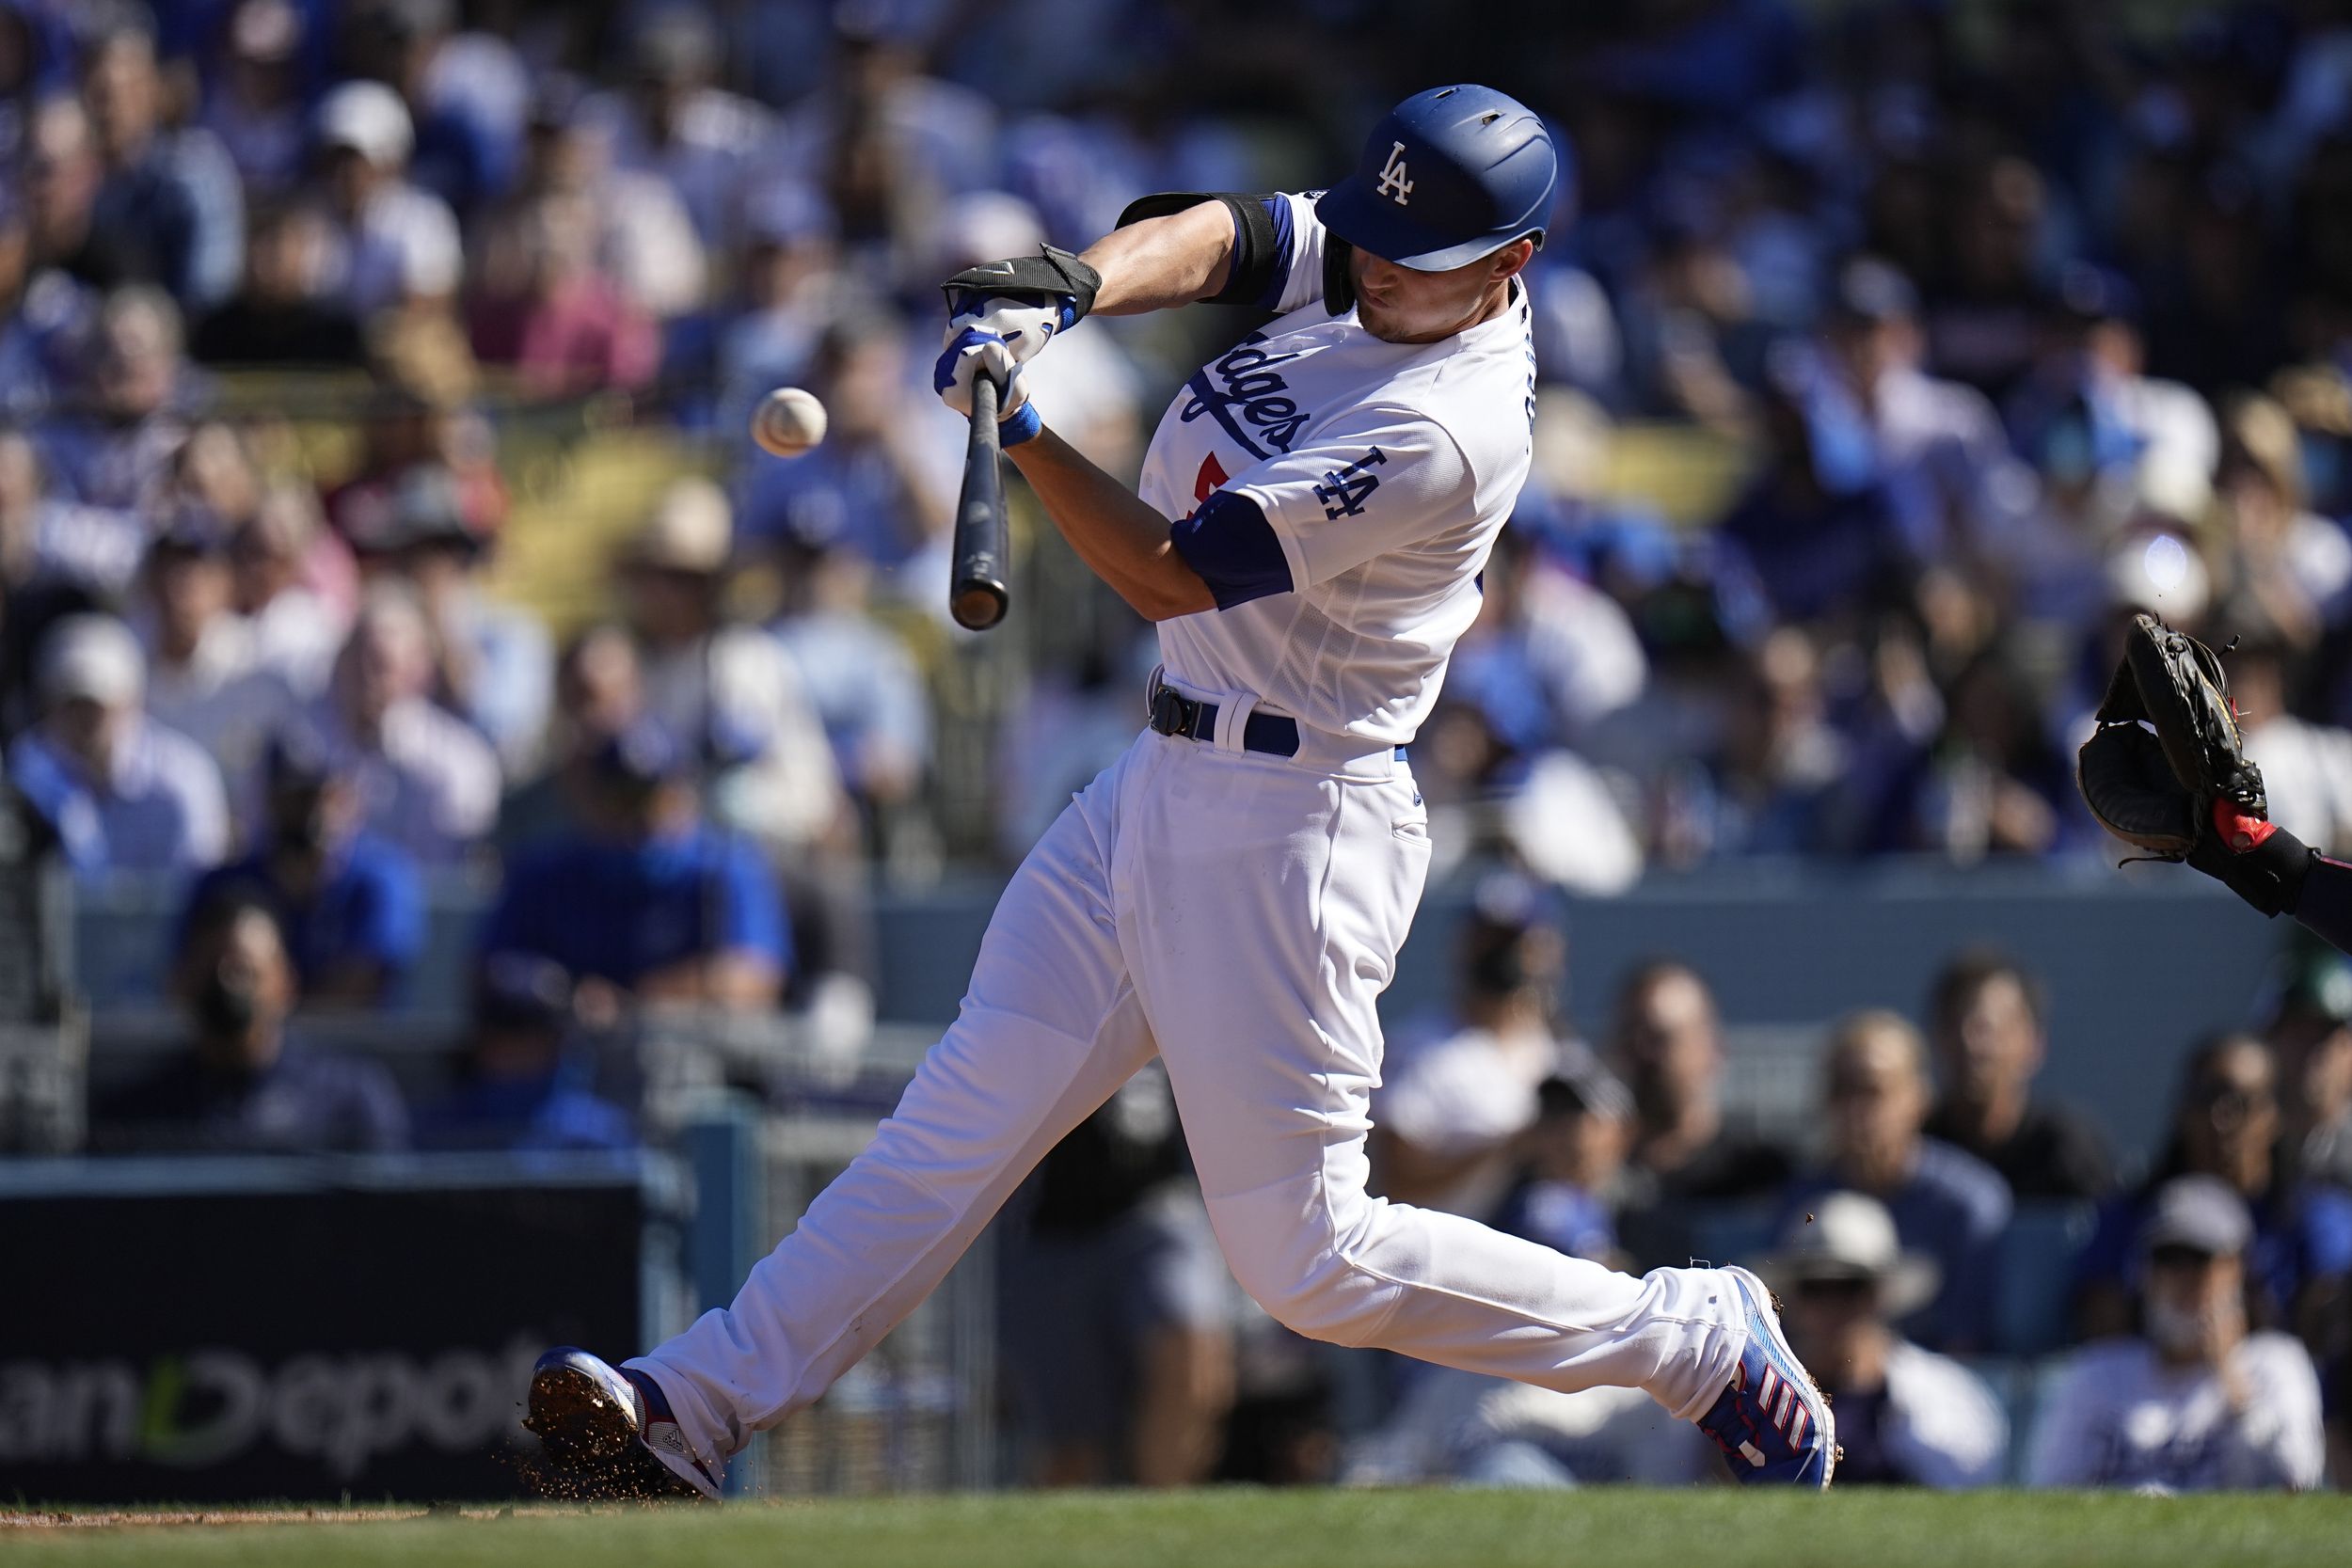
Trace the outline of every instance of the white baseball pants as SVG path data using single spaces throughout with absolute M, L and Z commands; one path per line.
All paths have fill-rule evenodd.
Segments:
M 1385 752 L 1333 769 L 1148 732 L 1064 812 L 1010 881 L 990 923 L 961 1013 L 867 1148 L 752 1273 L 735 1300 L 634 1363 L 660 1383 L 694 1453 L 715 1468 L 749 1437 L 814 1401 L 929 1294 L 1038 1160 L 1154 1053 L 1164 1056 L 1213 1226 L 1236 1279 L 1274 1318 L 1305 1335 L 1567 1391 L 1601 1385 L 1643 1387 L 1677 1417 L 1700 1416 L 1730 1379 L 1748 1333 L 1736 1293 L 1713 1270 L 1661 1270 L 1638 1279 L 1461 1219 L 1367 1195 L 1367 1104 L 1378 1079 L 1382 1039 L 1375 1005 L 1407 931 L 1428 869 L 1427 816 L 1405 765 Z

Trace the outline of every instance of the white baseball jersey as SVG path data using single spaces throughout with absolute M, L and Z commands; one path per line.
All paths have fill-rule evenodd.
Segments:
M 1236 1279 L 1279 1323 L 1321 1340 L 1391 1350 L 1569 1394 L 1601 1386 L 1638 1387 L 1672 1415 L 1695 1419 L 1722 1398 L 1749 1338 L 1743 1294 L 1708 1270 L 1660 1270 L 1639 1280 L 1448 1213 L 1375 1200 L 1367 1191 L 1369 1106 L 1383 1066 L 1377 1002 L 1409 927 L 1432 859 L 1427 810 L 1395 746 L 1426 717 L 1452 647 L 1477 613 L 1476 576 L 1529 468 L 1529 309 L 1519 294 L 1499 317 L 1438 344 L 1389 345 L 1319 305 L 1323 234 L 1302 197 L 1274 199 L 1280 320 L 1201 369 L 1160 422 L 1141 493 L 1173 521 L 1223 486 L 1228 493 L 1174 537 L 1227 608 L 1162 624 L 1162 656 L 1170 677 L 1206 696 L 1243 695 L 1354 745 L 1304 746 L 1288 757 L 1246 750 L 1222 716 L 1213 740 L 1146 731 L 1080 794 L 1025 859 L 989 925 L 961 1011 L 866 1150 L 819 1196 L 735 1299 L 630 1366 L 655 1379 L 675 1414 L 677 1439 L 707 1468 L 816 1398 L 930 1291 L 1038 1159 L 1156 1053 L 1165 1065 L 1216 1236 Z
M 2221 1378 L 2206 1369 L 2170 1369 L 2159 1361 L 2148 1341 L 2137 1338 L 2090 1345 L 2074 1355 L 2041 1412 L 2027 1480 L 2033 1486 L 2152 1488 L 2174 1491 L 2271 1489 L 2308 1490 L 2321 1483 L 2326 1455 L 2319 1384 L 2308 1353 L 2290 1336 L 2266 1332 L 2250 1335 L 2237 1349 L 2234 1361 L 2248 1394 L 2242 1408 L 2233 1404 Z
M 1288 235 L 1276 308 L 1287 313 L 1200 368 L 1172 400 L 1149 446 L 1138 488 L 1143 500 L 1175 520 L 1220 488 L 1247 496 L 1263 511 L 1279 543 L 1291 590 L 1161 624 L 1162 658 L 1169 678 L 1204 693 L 1254 693 L 1264 710 L 1290 715 L 1308 726 L 1383 745 L 1409 742 L 1434 705 L 1451 649 L 1479 611 L 1477 578 L 1530 470 L 1534 372 L 1530 305 L 1516 279 L 1507 309 L 1467 331 L 1433 344 L 1394 344 L 1373 337 L 1351 311 L 1334 318 L 1322 304 L 1325 234 L 1307 195 L 1279 198 L 1278 241 Z

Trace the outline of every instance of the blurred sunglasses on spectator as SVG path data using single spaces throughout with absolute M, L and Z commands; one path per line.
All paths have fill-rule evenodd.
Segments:
M 2206 1249 L 2185 1243 L 2169 1243 L 2153 1248 L 2147 1256 L 2151 1267 L 2160 1269 L 2202 1269 L 2209 1266 L 2218 1255 Z

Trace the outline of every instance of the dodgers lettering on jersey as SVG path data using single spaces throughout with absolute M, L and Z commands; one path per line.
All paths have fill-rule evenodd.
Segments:
M 1452 648 L 1479 612 L 1478 576 L 1528 474 L 1532 447 L 1531 309 L 1516 281 L 1508 309 L 1468 331 L 1434 344 L 1390 344 L 1371 335 L 1351 311 L 1333 318 L 1321 304 L 1325 234 L 1306 195 L 1276 198 L 1276 230 L 1288 254 L 1273 307 L 1285 314 L 1201 367 L 1172 398 L 1147 450 L 1138 493 L 1171 520 L 1186 516 L 1220 488 L 1247 497 L 1262 510 L 1281 547 L 1291 590 L 1160 624 L 1164 671 L 1177 684 L 1206 695 L 1255 694 L 1263 710 L 1290 715 L 1307 726 L 1383 745 L 1409 742 L 1434 706 Z

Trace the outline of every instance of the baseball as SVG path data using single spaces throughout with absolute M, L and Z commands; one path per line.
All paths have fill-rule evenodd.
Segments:
M 824 405 L 815 395 L 800 388 L 780 388 L 768 394 L 756 408 L 752 423 L 752 436 L 760 449 L 779 457 L 795 457 L 818 445 L 827 431 L 828 418 Z

